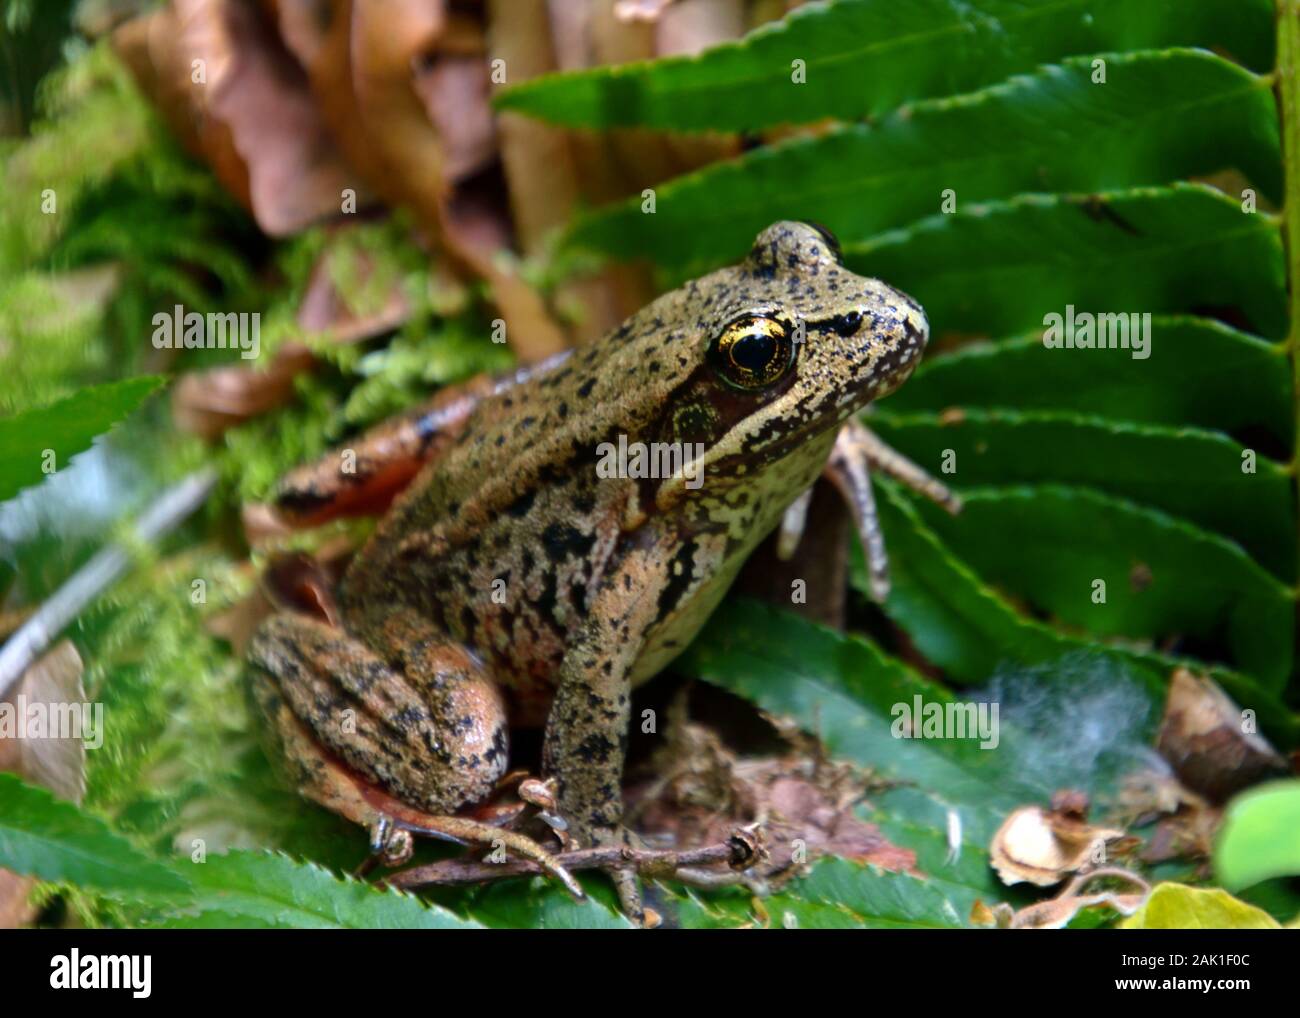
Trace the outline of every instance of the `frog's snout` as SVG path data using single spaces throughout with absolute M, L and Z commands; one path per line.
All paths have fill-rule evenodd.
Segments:
M 863 335 L 863 355 L 870 367 L 872 400 L 889 394 L 907 379 L 922 357 L 929 339 L 929 321 L 920 305 L 901 291 L 891 291 L 890 298 L 874 317 L 874 327 L 862 330 L 872 335 Z

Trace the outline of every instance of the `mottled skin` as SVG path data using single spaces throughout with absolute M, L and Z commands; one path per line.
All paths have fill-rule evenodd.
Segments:
M 431 813 L 448 813 L 483 798 L 506 769 L 506 722 L 546 722 L 543 771 L 555 781 L 559 812 L 580 844 L 604 839 L 619 825 L 630 690 L 669 663 L 703 624 L 754 547 L 780 522 L 787 507 L 816 480 L 846 419 L 905 380 L 926 346 L 927 324 L 921 309 L 904 294 L 841 268 L 832 240 L 812 226 L 781 221 L 764 231 L 743 263 L 701 278 L 656 300 L 610 335 L 558 364 L 476 399 L 382 521 L 348 569 L 337 595 L 342 630 L 286 613 L 267 620 L 252 643 L 259 698 L 267 710 L 285 712 L 360 775 L 396 799 Z M 597 475 L 598 445 L 627 441 L 703 443 L 703 485 L 692 491 L 681 478 L 632 480 Z M 760 386 L 722 354 L 718 338 L 746 316 L 793 343 L 787 364 L 777 344 L 772 377 Z M 312 491 L 286 495 L 310 502 Z

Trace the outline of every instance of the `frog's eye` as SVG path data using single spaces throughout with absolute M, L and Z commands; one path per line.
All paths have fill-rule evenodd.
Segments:
M 710 362 L 727 382 L 738 388 L 752 390 L 768 387 L 784 377 L 794 362 L 795 348 L 788 326 L 775 318 L 757 315 L 744 315 L 732 321 L 722 329 L 709 351 Z

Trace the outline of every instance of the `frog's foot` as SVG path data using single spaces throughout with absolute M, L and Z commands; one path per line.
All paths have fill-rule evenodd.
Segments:
M 823 474 L 838 489 L 850 508 L 865 551 L 872 599 L 878 602 L 886 600 L 890 587 L 887 556 L 871 481 L 872 469 L 890 476 L 954 514 L 961 510 L 960 498 L 946 486 L 882 441 L 855 417 L 842 426 Z M 801 538 L 812 492 L 809 488 L 788 508 L 782 522 L 778 539 L 778 556 L 787 559 L 792 556 Z
M 658 925 L 658 915 L 646 912 L 638 869 L 632 856 L 633 850 L 642 846 L 641 840 L 633 833 L 621 825 L 613 828 L 603 828 L 590 832 L 586 840 L 594 849 L 613 848 L 620 850 L 625 859 L 603 864 L 599 867 L 607 872 L 617 894 L 621 912 L 632 922 L 639 927 Z
M 396 824 L 391 816 L 383 813 L 370 826 L 370 859 L 390 868 L 403 865 L 410 860 L 414 851 L 414 840 L 409 830 Z
M 453 816 L 425 817 L 419 824 L 410 824 L 405 828 L 416 833 L 462 844 L 482 846 L 491 850 L 490 859 L 497 853 L 504 853 L 531 861 L 562 884 L 576 900 L 583 900 L 586 892 L 568 870 L 549 852 L 537 842 L 520 833 L 491 825 L 469 818 Z M 500 861 L 506 861 L 502 855 Z

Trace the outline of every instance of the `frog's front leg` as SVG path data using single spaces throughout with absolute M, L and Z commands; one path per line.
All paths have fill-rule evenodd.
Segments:
M 580 897 L 581 889 L 541 846 L 522 835 L 450 813 L 486 797 L 507 768 L 507 717 L 500 692 L 475 659 L 410 613 L 398 613 L 385 622 L 381 636 L 395 650 L 387 662 L 348 633 L 309 617 L 281 612 L 264 622 L 250 643 L 253 693 L 269 722 L 270 732 L 304 793 L 334 811 L 371 829 L 374 851 L 386 857 L 409 844 L 409 832 L 474 844 L 498 846 L 540 864 Z
M 871 471 L 875 470 L 890 476 L 954 514 L 961 511 L 961 499 L 946 486 L 884 442 L 857 419 L 853 417 L 841 427 L 822 475 L 836 487 L 847 504 L 864 547 L 872 599 L 881 604 L 887 599 L 890 588 L 888 561 L 871 480 Z M 811 487 L 790 505 L 782 522 L 779 535 L 778 556 L 784 559 L 792 557 L 800 540 L 812 491 Z
M 693 577 L 690 552 L 698 547 L 694 541 L 683 543 L 679 535 L 658 533 L 651 524 L 638 535 L 615 562 L 610 563 L 593 594 L 586 616 L 570 639 L 559 672 L 556 693 L 548 716 L 543 751 L 543 773 L 554 778 L 558 810 L 578 842 L 584 846 L 610 841 L 622 817 L 621 779 L 628 736 L 631 678 L 643 658 L 653 628 L 708 577 Z

